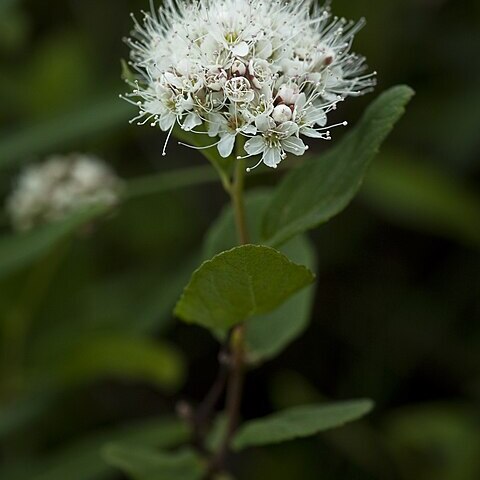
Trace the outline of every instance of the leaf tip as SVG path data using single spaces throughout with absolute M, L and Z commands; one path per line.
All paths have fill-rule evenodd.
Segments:
M 359 402 L 362 402 L 363 405 L 364 415 L 366 415 L 372 411 L 375 407 L 375 403 L 373 400 L 366 398 L 364 399 L 360 399 Z

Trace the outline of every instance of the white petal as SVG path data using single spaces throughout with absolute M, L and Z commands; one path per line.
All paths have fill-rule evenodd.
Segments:
M 273 52 L 273 48 L 271 42 L 267 39 L 261 39 L 263 40 L 259 40 L 256 44 L 256 55 L 257 57 L 266 59 L 270 58 Z
M 248 135 L 256 135 L 257 133 L 257 129 L 255 125 L 251 124 L 242 128 L 242 132 Z
M 276 148 L 267 148 L 264 153 L 263 160 L 264 164 L 272 168 L 276 168 L 276 167 L 281 161 L 281 153 L 280 149 Z
M 174 113 L 169 112 L 164 114 L 160 117 L 160 119 L 159 124 L 161 129 L 164 131 L 168 131 L 176 121 L 176 117 Z
M 182 128 L 182 129 L 186 131 L 190 131 L 197 126 L 201 124 L 202 124 L 202 120 L 197 114 L 192 112 L 193 113 L 188 114 L 183 123 Z
M 300 93 L 302 94 L 299 94 L 298 98 L 295 104 L 295 107 L 297 111 L 299 111 L 303 109 L 306 103 L 306 97 L 305 93 Z
M 184 111 L 188 111 L 189 110 L 194 106 L 194 102 L 190 94 L 188 97 L 184 99 L 182 99 L 178 102 L 178 106 L 182 108 Z
M 240 42 L 240 43 L 232 47 L 231 50 L 234 55 L 241 57 L 245 57 L 249 52 L 249 47 L 247 43 L 245 42 Z
M 224 123 L 226 123 L 225 118 L 221 115 L 217 113 L 213 113 L 209 115 L 208 130 L 208 134 L 210 137 L 214 137 L 218 135 L 221 128 Z
M 168 84 L 169 84 L 175 87 L 180 88 L 182 87 L 182 83 L 180 79 L 175 75 L 172 73 L 167 71 L 167 72 L 164 73 L 164 77 Z
M 327 122 L 327 116 L 325 112 L 322 108 L 318 108 L 312 107 L 307 113 L 307 123 L 316 124 L 320 126 L 325 126 Z
M 294 135 L 299 132 L 298 131 L 298 125 L 291 121 L 287 121 L 289 122 L 285 122 L 277 127 L 276 130 L 284 136 L 287 137 Z
M 251 91 L 246 92 L 242 100 L 242 102 L 247 103 L 249 103 L 253 101 L 255 97 L 255 93 L 253 90 L 249 90 Z
M 275 123 L 272 118 L 266 115 L 259 115 L 255 120 L 255 124 L 259 132 L 265 132 L 274 127 Z
M 301 130 L 301 134 L 311 138 L 322 138 L 325 136 L 325 132 L 321 133 L 310 127 L 302 127 Z
M 306 145 L 304 143 L 300 138 L 293 136 L 289 138 L 282 141 L 281 143 L 284 150 L 297 156 L 303 155 L 307 149 Z
M 145 102 L 143 107 L 145 111 L 151 114 L 158 115 L 162 115 L 165 111 L 165 107 L 162 102 L 158 100 L 154 100 L 154 101 Z
M 217 147 L 220 154 L 223 158 L 226 158 L 230 156 L 233 150 L 235 142 L 236 136 L 237 135 L 228 134 L 224 134 L 226 135 L 223 135 Z
M 253 138 L 252 138 L 246 142 L 244 148 L 248 155 L 257 155 L 263 152 L 265 148 L 265 142 L 263 137 L 262 136 L 258 136 Z

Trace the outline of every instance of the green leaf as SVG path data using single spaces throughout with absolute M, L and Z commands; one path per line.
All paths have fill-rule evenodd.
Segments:
M 105 212 L 107 207 L 101 206 L 85 210 L 73 214 L 65 220 L 49 224 L 35 229 L 26 233 L 13 234 L 0 238 L 0 280 L 14 272 L 27 266 L 44 255 L 61 241 L 72 234 L 83 225 L 88 223 Z
M 257 363 L 278 355 L 283 349 L 303 332 L 309 323 L 314 294 L 314 286 L 309 286 L 294 295 L 278 308 L 267 314 L 254 317 L 247 322 L 246 337 L 247 349 L 249 361 Z M 204 258 L 210 258 L 220 252 L 233 247 L 237 241 L 236 230 L 232 208 L 228 206 L 209 230 L 204 243 Z M 271 197 L 271 191 L 262 190 L 247 193 L 245 200 L 247 222 L 250 235 L 255 243 L 260 242 L 260 235 L 261 221 L 265 209 Z M 316 259 L 314 250 L 309 240 L 304 236 L 298 236 L 288 242 L 280 248 L 281 252 L 296 263 L 307 266 L 310 270 L 315 271 Z
M 319 158 L 312 158 L 286 176 L 275 193 L 266 212 L 262 230 L 264 238 L 270 245 L 277 246 L 294 236 L 327 221 L 342 211 L 349 203 L 358 191 L 368 167 L 383 142 L 405 111 L 405 106 L 414 94 L 408 86 L 399 86 L 389 90 L 376 99 L 367 110 L 359 124 L 334 148 Z
M 399 152 L 387 152 L 373 167 L 366 178 L 362 194 L 372 208 L 386 215 L 387 220 L 394 221 L 404 226 L 453 239 L 467 245 L 480 247 L 480 196 L 453 176 L 442 172 L 439 168 L 426 164 L 422 158 Z
M 74 344 L 68 343 L 62 346 L 65 350 L 61 352 L 54 350 L 48 353 L 52 361 L 44 364 L 36 365 L 32 375 L 40 385 L 48 381 L 65 386 L 75 386 L 107 377 L 147 381 L 168 390 L 175 390 L 183 382 L 185 374 L 185 366 L 183 357 L 177 349 L 167 343 L 134 336 L 104 336 L 82 339 Z
M 357 401 L 339 402 L 293 407 L 260 419 L 253 420 L 244 424 L 239 430 L 234 439 L 233 445 L 235 450 L 240 450 L 248 447 L 272 444 L 312 435 L 333 428 L 340 427 L 346 423 L 357 419 L 367 414 L 373 407 L 373 403 L 369 400 L 355 400 Z
M 16 480 L 98 480 L 112 474 L 113 470 L 102 457 L 101 451 L 104 446 L 112 442 L 117 442 L 129 448 L 134 448 L 139 446 L 161 448 L 165 449 L 175 447 L 189 440 L 189 430 L 186 425 L 176 419 L 164 418 L 150 418 L 143 421 L 112 427 L 92 434 L 40 459 L 29 458 L 29 462 L 25 462 L 0 471 L 0 478 Z
M 313 281 L 315 276 L 305 267 L 295 264 L 279 252 L 269 247 L 250 245 L 244 245 L 220 254 L 200 266 L 193 275 L 175 309 L 176 315 L 185 321 L 216 329 L 227 329 L 258 314 L 268 313 L 280 305 L 292 295 Z
M 129 474 L 135 480 L 200 480 L 204 474 L 204 468 L 197 455 L 191 451 L 186 449 L 175 453 L 160 452 L 153 449 L 127 447 L 122 445 L 109 445 L 104 450 L 104 456 L 107 462 Z
M 274 358 L 305 331 L 310 321 L 316 286 L 312 285 L 303 289 L 288 299 L 278 308 L 266 314 L 254 317 L 247 321 L 246 339 L 247 349 L 247 355 L 250 362 L 256 363 Z M 316 255 L 310 241 L 305 236 L 296 236 L 282 247 L 282 252 L 298 264 L 307 266 L 310 270 L 315 271 L 316 263 Z

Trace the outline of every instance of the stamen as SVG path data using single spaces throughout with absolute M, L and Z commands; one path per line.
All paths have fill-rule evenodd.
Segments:
M 195 150 L 205 150 L 216 146 L 222 141 L 220 140 L 208 146 L 199 147 L 187 144 L 182 142 L 178 142 L 178 144 Z
M 250 167 L 246 168 L 246 172 L 249 173 L 253 170 L 257 168 L 263 161 L 263 156 L 258 162 L 257 164 L 252 167 Z
M 173 130 L 175 126 L 175 123 L 173 123 L 167 135 L 166 140 L 164 144 L 163 150 L 162 152 L 162 156 L 166 156 L 166 150 L 167 146 L 172 134 Z

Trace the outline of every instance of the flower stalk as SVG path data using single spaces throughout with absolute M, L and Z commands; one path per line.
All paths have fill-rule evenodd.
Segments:
M 244 201 L 245 167 L 245 161 L 241 159 L 235 159 L 234 180 L 230 190 L 229 191 L 234 212 L 236 226 L 238 238 L 240 245 L 248 244 L 250 241 L 248 231 Z M 242 150 L 244 143 L 240 137 L 237 141 L 237 151 Z
M 222 469 L 239 421 L 244 386 L 245 372 L 245 337 L 246 333 L 245 324 L 241 323 L 233 328 L 229 337 L 230 355 L 229 361 L 230 371 L 226 388 L 226 403 L 227 427 L 222 441 L 211 463 L 210 471 L 214 472 Z M 232 184 L 228 190 L 233 208 L 239 244 L 243 245 L 250 243 L 246 214 L 244 198 L 245 176 L 245 161 L 241 159 L 234 159 L 235 165 Z M 243 149 L 244 141 L 237 139 L 236 146 L 237 152 Z

